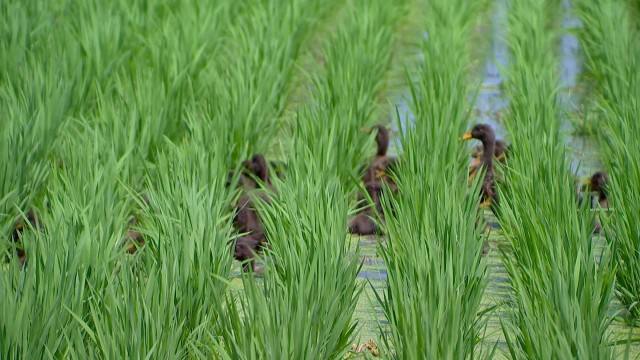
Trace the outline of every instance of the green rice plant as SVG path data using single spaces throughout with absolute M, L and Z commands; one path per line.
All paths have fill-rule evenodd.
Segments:
M 315 0 L 293 0 L 285 2 L 271 0 L 251 3 L 251 7 L 246 9 L 247 15 L 229 29 L 223 49 L 225 56 L 215 69 L 215 81 L 210 89 L 210 93 L 213 100 L 203 110 L 219 130 L 218 135 L 224 136 L 227 144 L 246 144 L 246 148 L 238 146 L 226 154 L 228 167 L 232 167 L 252 153 L 266 153 L 280 127 L 278 120 L 284 112 L 290 84 L 298 55 L 314 26 L 332 6 L 333 2 L 326 2 Z
M 362 133 L 361 128 L 373 125 L 378 117 L 377 97 L 382 93 L 385 76 L 390 68 L 392 51 L 394 43 L 394 31 L 406 9 L 403 2 L 391 4 L 378 1 L 371 2 L 358 0 L 351 3 L 345 16 L 352 21 L 340 27 L 336 31 L 326 42 L 321 56 L 325 59 L 322 71 L 310 76 L 311 86 L 310 106 L 301 111 L 304 115 L 295 119 L 311 123 L 296 126 L 295 138 L 307 139 L 313 143 L 308 145 L 314 152 L 314 156 L 323 169 L 337 174 L 348 191 L 353 190 L 356 184 L 353 180 L 354 176 L 360 176 L 357 172 L 370 154 L 367 149 L 373 149 L 370 138 Z
M 575 196 L 574 181 L 569 169 L 565 145 L 560 132 L 560 112 L 557 95 L 556 59 L 552 56 L 557 33 L 548 28 L 551 12 L 558 8 L 558 3 L 551 1 L 524 1 L 512 3 L 510 9 L 508 41 L 513 65 L 509 69 L 506 90 L 510 103 L 505 125 L 511 137 L 513 150 L 505 171 L 505 180 L 499 185 L 500 204 L 498 217 L 509 244 L 503 249 L 503 258 L 513 292 L 508 302 L 510 314 L 502 323 L 510 358 L 528 358 L 546 359 L 567 358 L 612 358 L 612 353 L 607 342 L 607 330 L 612 318 L 608 313 L 612 292 L 614 275 L 607 251 L 597 261 L 591 238 L 593 219 L 586 207 L 580 207 Z
M 631 315 L 629 319 L 636 322 L 640 319 L 640 251 L 640 215 L 639 211 L 640 191 L 637 185 L 640 180 L 640 165 L 635 154 L 640 150 L 640 126 L 637 120 L 640 113 L 640 76 L 637 71 L 639 65 L 640 47 L 638 43 L 640 32 L 637 28 L 632 26 L 627 7 L 624 3 L 613 1 L 592 2 L 578 1 L 578 10 L 581 18 L 585 25 L 580 35 L 586 55 L 589 72 L 597 86 L 595 97 L 598 109 L 598 137 L 606 166 L 610 173 L 610 180 L 608 186 L 608 197 L 614 211 L 607 217 L 605 235 L 612 247 L 613 260 L 617 268 L 616 287 L 618 297 Z
M 263 147 L 242 147 L 247 140 L 243 131 L 237 139 L 226 136 L 243 110 L 252 115 L 243 119 L 248 130 L 254 130 L 253 119 L 274 120 L 279 114 L 296 57 L 313 24 L 328 6 L 321 1 L 293 1 L 286 6 L 274 1 L 269 3 L 142 1 L 99 2 L 91 1 L 22 2 L 9 0 L 0 4 L 0 14 L 11 20 L 0 25 L 7 36 L 0 39 L 4 56 L 0 60 L 0 107 L 11 120 L 1 122 L 0 129 L 5 165 L 1 197 L 3 234 L 7 233 L 17 211 L 37 201 L 42 190 L 46 205 L 38 209 L 46 230 L 42 233 L 28 233 L 22 241 L 28 255 L 27 267 L 21 271 L 15 260 L 1 268 L 0 358 L 57 357 L 79 358 L 145 356 L 212 357 L 219 330 L 217 326 L 231 260 L 227 241 L 231 238 L 227 206 L 232 196 L 223 186 L 230 159 L 242 157 L 230 149 L 264 150 L 272 139 L 261 136 Z M 122 246 L 129 216 L 142 206 L 145 213 L 141 226 L 148 244 L 134 256 L 126 255 Z M 144 190 L 152 204 L 146 207 L 136 193 Z M 55 140 L 57 145 L 54 164 L 46 165 Z M 165 136 L 177 142 L 184 136 L 185 144 L 173 145 Z M 224 77 L 227 70 L 234 76 Z
M 22 74 L 21 84 L 8 81 L 0 85 L 0 111 L 3 115 L 3 120 L 0 125 L 0 157 L 3 163 L 0 178 L 0 199 L 4 199 L 0 207 L 0 229 L 4 235 L 8 227 L 12 224 L 19 211 L 27 211 L 27 206 L 33 206 L 41 192 L 49 173 L 48 160 L 60 130 L 72 105 L 73 84 L 66 83 L 65 77 L 54 73 L 52 68 L 34 66 L 31 73 Z
M 118 263 L 118 270 L 105 288 L 95 292 L 90 300 L 90 328 L 87 332 L 96 353 L 105 358 L 128 356 L 147 357 L 162 356 L 212 358 L 212 344 L 220 333 L 216 326 L 220 317 L 232 259 L 228 242 L 232 234 L 227 208 L 231 194 L 224 186 L 226 174 L 222 157 L 207 155 L 202 143 L 194 141 L 184 145 L 169 144 L 159 157 L 157 167 L 148 180 L 150 201 L 142 221 L 146 241 L 144 247 L 129 259 L 121 259 Z
M 480 302 L 486 286 L 486 267 L 481 259 L 482 241 L 478 209 L 479 195 L 477 184 L 467 190 L 466 150 L 458 139 L 468 125 L 470 113 L 468 95 L 472 90 L 467 75 L 472 63 L 468 47 L 471 28 L 484 5 L 480 1 L 472 5 L 445 1 L 429 1 L 426 5 L 426 38 L 422 48 L 423 64 L 416 72 L 418 80 L 411 83 L 411 104 L 416 123 L 402 138 L 403 150 L 396 174 L 399 193 L 392 198 L 384 197 L 387 212 L 386 223 L 388 242 L 379 246 L 389 273 L 386 291 L 378 296 L 390 327 L 380 329 L 391 357 L 404 359 L 423 358 L 472 358 L 480 355 L 481 331 L 483 324 Z
M 91 295 L 89 290 L 104 289 L 113 270 L 113 256 L 123 233 L 128 209 L 123 195 L 125 191 L 118 181 L 123 162 L 107 150 L 96 132 L 88 133 L 72 142 L 60 145 L 74 155 L 68 157 L 63 171 L 56 168 L 48 187 L 46 198 L 47 207 L 37 210 L 44 227 L 42 232 L 29 232 L 22 240 L 27 256 L 26 266 L 22 270 L 14 260 L 9 267 L 0 272 L 3 315 L 0 321 L 0 331 L 2 335 L 2 357 L 13 358 L 31 357 L 36 358 L 73 356 L 73 352 L 84 352 L 84 336 L 75 319 L 84 319 L 88 312 L 87 301 Z
M 150 207 L 137 200 L 146 213 L 140 219 L 147 245 L 134 256 L 125 254 L 123 241 L 128 217 L 132 215 L 131 192 L 120 179 L 126 179 L 129 163 L 127 155 L 119 157 L 103 142 L 109 138 L 98 131 L 85 129 L 78 139 L 62 146 L 72 152 L 66 159 L 64 168 L 52 180 L 47 198 L 50 210 L 41 212 L 46 231 L 22 239 L 29 259 L 25 271 L 12 263 L 0 273 L 3 318 L 0 322 L 0 333 L 3 339 L 0 349 L 3 358 L 58 356 L 77 358 L 168 355 L 173 356 L 211 357 L 211 347 L 218 333 L 216 329 L 231 262 L 229 249 L 230 227 L 227 208 L 231 194 L 224 187 L 226 172 L 221 158 L 206 154 L 204 144 L 196 139 L 185 146 L 170 145 L 159 157 L 157 168 L 148 180 Z
M 394 358 L 471 358 L 477 356 L 483 324 L 480 308 L 480 302 L 486 286 L 486 265 L 481 261 L 482 243 L 478 228 L 474 225 L 474 219 L 478 217 L 476 192 L 460 191 L 465 185 L 463 174 L 455 175 L 449 172 L 445 172 L 459 187 L 450 184 L 444 185 L 435 179 L 426 181 L 417 175 L 410 174 L 401 163 L 398 172 L 398 186 L 401 191 L 396 199 L 390 201 L 394 214 L 393 220 L 388 216 L 386 226 L 389 241 L 381 250 L 388 272 L 388 288 L 379 299 L 390 324 L 389 329 L 381 328 L 385 344 Z
M 320 171 L 311 154 L 300 149 L 289 169 L 286 183 L 276 182 L 277 192 L 270 204 L 259 207 L 269 242 L 265 263 L 264 279 L 259 283 L 252 277 L 243 277 L 244 293 L 240 296 L 232 296 L 227 300 L 228 312 L 223 320 L 225 333 L 218 347 L 222 358 L 245 359 L 278 358 L 339 359 L 343 357 L 351 342 L 356 326 L 352 318 L 362 286 L 357 283 L 356 276 L 359 270 L 359 262 L 353 247 L 347 240 L 347 225 L 348 199 L 335 174 Z

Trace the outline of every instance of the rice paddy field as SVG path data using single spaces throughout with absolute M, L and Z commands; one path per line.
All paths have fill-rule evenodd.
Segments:
M 368 359 L 640 359 L 640 3 L 636 0 L 152 0 L 3 0 L 0 4 L 0 312 L 0 359 Z M 508 148 L 494 157 L 495 137 Z M 388 128 L 388 151 L 380 148 Z M 365 236 L 356 225 L 376 229 Z M 596 171 L 605 182 L 598 189 Z

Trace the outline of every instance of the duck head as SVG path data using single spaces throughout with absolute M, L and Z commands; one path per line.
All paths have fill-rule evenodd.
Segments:
M 387 152 L 389 144 L 389 133 L 388 129 L 384 126 L 380 125 L 377 125 L 373 127 L 377 132 L 376 136 L 377 152 L 377 156 L 385 156 Z
M 600 199 L 606 199 L 606 189 L 608 181 L 608 176 L 606 172 L 602 171 L 598 171 L 591 176 L 585 183 L 586 187 L 592 191 L 598 193 Z
M 485 124 L 477 124 L 469 131 L 463 134 L 462 140 L 469 140 L 473 139 L 480 140 L 483 144 L 487 142 L 493 142 L 495 145 L 495 133 L 493 129 L 489 125 Z
M 31 209 L 25 214 L 25 218 L 19 217 L 15 222 L 11 237 L 14 242 L 18 242 L 22 236 L 23 231 L 30 226 L 36 229 L 40 229 L 40 224 L 39 219 L 37 215 L 33 209 Z
M 270 183 L 268 168 L 267 162 L 263 155 L 259 154 L 255 154 L 252 158 L 243 162 L 244 167 L 249 173 L 254 175 L 261 180 L 266 183 Z
M 483 145 L 483 159 L 486 162 L 490 162 L 495 151 L 495 142 L 496 144 L 495 134 L 494 130 L 489 125 L 485 124 L 477 124 L 470 131 L 463 134 L 462 140 L 468 140 L 475 139 L 481 141 Z

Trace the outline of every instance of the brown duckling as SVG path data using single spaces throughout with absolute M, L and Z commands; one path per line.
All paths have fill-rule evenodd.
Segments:
M 350 221 L 348 230 L 351 234 L 364 235 L 373 235 L 381 233 L 381 229 L 374 219 L 377 215 L 381 220 L 384 216 L 380 197 L 383 189 L 382 184 L 378 181 L 371 181 L 365 184 L 365 188 L 372 201 L 372 206 L 370 205 L 365 207 Z M 363 205 L 367 200 L 361 194 L 358 204 Z
M 268 191 L 261 191 L 260 186 L 264 186 L 272 191 L 272 186 L 267 162 L 262 154 L 256 154 L 250 159 L 243 162 L 244 170 L 240 177 L 239 185 L 243 192 L 236 203 L 233 221 L 234 226 L 238 231 L 244 235 L 236 240 L 234 256 L 238 261 L 245 261 L 252 257 L 264 247 L 267 242 L 264 229 L 255 206 L 252 196 L 257 196 L 267 202 L 271 201 Z M 247 271 L 248 267 L 244 266 L 242 270 Z M 251 263 L 252 268 L 255 269 L 252 260 Z
M 607 190 L 608 176 L 606 172 L 602 171 L 597 171 L 588 179 L 584 183 L 584 190 L 590 192 L 596 193 L 597 197 L 597 207 L 604 209 L 608 209 L 609 205 L 607 195 Z M 602 229 L 600 219 L 596 218 L 595 220 L 594 233 L 600 233 Z M 594 208 L 596 207 L 593 203 L 593 201 L 590 195 L 587 196 L 590 200 L 590 207 Z
M 11 240 L 15 243 L 16 251 L 16 255 L 22 268 L 26 264 L 27 256 L 26 252 L 22 244 L 22 237 L 25 230 L 29 228 L 32 228 L 36 230 L 41 230 L 41 223 L 36 213 L 32 208 L 26 212 L 24 217 L 20 215 L 15 221 L 11 235 Z
M 255 154 L 252 158 L 243 162 L 243 165 L 249 176 L 254 176 L 261 181 L 261 182 L 271 188 L 271 180 L 268 167 L 267 162 L 263 155 L 259 154 Z
M 497 200 L 496 195 L 494 178 L 495 178 L 493 158 L 494 157 L 496 140 L 494 131 L 488 124 L 477 124 L 468 132 L 464 134 L 462 139 L 466 141 L 467 140 L 475 139 L 481 141 L 484 150 L 480 159 L 481 162 L 480 167 L 485 168 L 485 177 L 481 185 L 482 202 L 481 206 L 486 207 Z
M 133 255 L 140 249 L 144 246 L 145 242 L 145 238 L 141 232 L 135 229 L 138 224 L 138 220 L 134 215 L 129 220 L 126 233 L 122 241 L 125 247 L 126 253 Z
M 249 234 L 248 236 L 243 236 L 236 239 L 234 250 L 234 258 L 239 261 L 243 263 L 243 271 L 246 272 L 250 270 L 255 272 L 256 268 L 254 259 L 263 246 L 263 242 L 258 238 Z
M 145 239 L 143 233 L 136 229 L 139 224 L 139 218 L 135 215 L 130 217 L 129 221 L 128 221 L 126 233 L 121 242 L 125 248 L 126 253 L 130 254 L 134 254 L 145 245 Z M 142 204 L 146 207 L 150 207 L 150 201 L 148 196 L 145 192 L 141 196 Z
M 26 212 L 24 217 L 20 216 L 16 220 L 13 227 L 13 230 L 11 235 L 13 242 L 19 242 L 21 239 L 24 230 L 29 227 L 33 227 L 35 229 L 40 229 L 41 225 L 38 217 L 33 209 L 31 209 Z
M 605 209 L 609 208 L 607 194 L 607 190 L 608 176 L 606 172 L 602 171 L 597 171 L 587 180 L 585 181 L 586 189 L 597 194 L 597 198 L 599 207 Z
M 375 157 L 365 171 L 363 178 L 363 183 L 367 184 L 369 182 L 382 180 L 394 191 L 398 189 L 393 179 L 388 174 L 388 170 L 392 169 L 397 162 L 396 158 L 387 155 L 389 144 L 389 130 L 385 127 L 381 125 L 376 125 L 371 130 L 363 129 L 363 130 L 368 131 L 377 130 L 376 139 L 377 149 Z

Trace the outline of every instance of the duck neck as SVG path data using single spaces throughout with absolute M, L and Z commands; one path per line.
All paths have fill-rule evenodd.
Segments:
M 487 139 L 482 141 L 483 143 L 483 151 L 482 155 L 481 160 L 484 166 L 486 167 L 487 171 L 493 169 L 493 157 L 495 149 L 495 140 L 491 139 Z
M 602 202 L 607 200 L 607 196 L 604 190 L 600 190 L 596 193 L 598 193 L 598 198 L 599 202 Z
M 388 148 L 389 142 L 389 135 L 388 131 L 385 127 L 381 126 L 377 127 L 378 132 L 376 140 L 377 144 L 377 156 L 386 156 Z
M 257 156 L 254 160 L 254 164 L 256 165 L 256 174 L 260 179 L 262 181 L 267 184 L 271 183 L 270 182 L 268 170 L 268 167 L 265 159 L 261 156 Z
M 268 170 L 266 167 L 261 167 L 260 171 L 258 173 L 259 178 L 265 183 L 270 184 Z
M 380 157 L 382 156 L 386 156 L 386 155 L 388 148 L 388 141 L 379 141 L 377 145 L 377 153 L 376 155 Z

